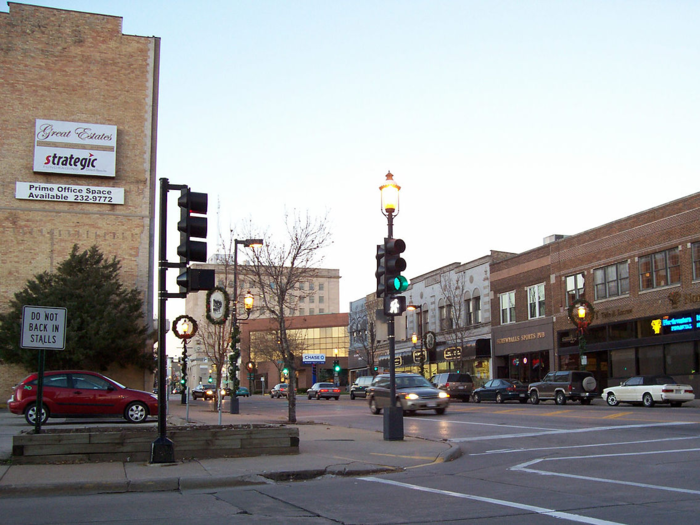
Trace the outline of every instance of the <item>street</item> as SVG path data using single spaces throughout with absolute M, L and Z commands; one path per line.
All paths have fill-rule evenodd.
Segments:
M 565 521 L 592 524 L 615 523 L 634 524 L 668 522 L 694 522 L 700 502 L 700 410 L 692 405 L 680 408 L 609 407 L 598 399 L 591 406 L 542 404 L 538 405 L 453 403 L 445 415 L 423 414 L 404 418 L 405 434 L 432 440 L 446 439 L 461 445 L 465 455 L 450 463 L 418 465 L 399 474 L 350 478 L 326 477 L 309 481 L 270 483 L 253 487 L 172 492 L 15 499 L 2 500 L 4 524 L 109 523 L 192 523 L 201 519 L 231 523 L 343 523 L 370 524 L 397 523 L 551 523 Z M 382 416 L 371 415 L 364 399 L 350 401 L 345 395 L 338 401 L 297 399 L 298 420 L 382 431 Z M 241 415 L 222 414 L 225 424 L 234 420 L 280 420 L 286 418 L 287 400 L 256 396 L 240 399 Z M 210 402 L 197 401 L 190 404 L 190 417 L 212 423 L 218 416 Z M 337 441 L 338 454 L 342 457 L 343 441 Z M 51 513 L 37 512 L 49 504 Z

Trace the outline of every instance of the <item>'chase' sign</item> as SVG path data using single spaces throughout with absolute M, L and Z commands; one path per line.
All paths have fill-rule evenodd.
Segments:
M 326 356 L 323 354 L 302 354 L 302 360 L 303 364 L 324 364 L 326 360 Z

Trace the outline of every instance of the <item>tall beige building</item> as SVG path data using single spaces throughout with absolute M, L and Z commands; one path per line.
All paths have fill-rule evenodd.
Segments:
M 0 191 L 0 264 L 4 274 L 0 282 L 0 309 L 6 309 L 8 302 L 35 274 L 54 270 L 69 254 L 75 243 L 83 250 L 95 244 L 107 255 L 120 258 L 124 285 L 142 290 L 145 303 L 143 316 L 149 323 L 153 316 L 154 218 L 156 140 L 160 38 L 123 35 L 121 17 L 61 10 L 9 2 L 9 12 L 0 12 Z M 10 389 L 27 371 L 0 365 L 0 399 L 9 397 Z M 124 377 L 115 372 L 113 376 L 130 385 L 145 388 L 148 378 L 142 372 Z

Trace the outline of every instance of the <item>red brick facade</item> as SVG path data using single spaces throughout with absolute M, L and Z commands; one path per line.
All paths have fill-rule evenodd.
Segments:
M 501 375 L 519 374 L 524 380 L 536 380 L 545 370 L 534 372 L 532 359 L 536 352 L 546 352 L 550 370 L 579 368 L 579 346 L 575 327 L 568 317 L 566 277 L 582 273 L 584 280 L 584 297 L 595 307 L 595 315 L 586 337 L 586 369 L 596 374 L 602 387 L 640 373 L 668 373 L 680 381 L 700 386 L 697 376 L 700 316 L 700 276 L 693 273 L 693 243 L 700 243 L 700 192 L 572 236 L 567 237 L 493 264 L 491 268 L 492 318 L 495 364 Z M 679 260 L 680 282 L 663 283 L 664 270 L 658 273 L 660 284 L 647 290 L 640 290 L 640 257 L 672 250 L 671 261 Z M 606 297 L 608 288 L 599 288 L 600 297 L 596 295 L 595 270 L 611 266 L 628 269 L 628 292 L 616 288 L 621 278 L 612 282 L 613 295 Z M 527 288 L 538 283 L 545 283 L 545 316 L 534 319 L 528 319 Z M 512 290 L 516 292 L 515 323 L 501 324 L 499 296 Z M 654 333 L 650 323 L 665 318 L 672 324 L 674 318 L 691 319 L 682 331 Z M 530 356 L 529 363 L 523 363 L 523 356 Z M 677 275 L 678 268 L 674 268 L 671 275 Z

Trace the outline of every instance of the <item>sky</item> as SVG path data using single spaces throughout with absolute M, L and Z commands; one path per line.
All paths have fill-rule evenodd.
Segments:
M 540 246 L 547 235 L 578 233 L 698 191 L 700 95 L 700 2 L 676 0 L 550 0 L 296 0 L 203 1 L 159 0 L 35 0 L 23 3 L 123 17 L 123 34 L 161 37 L 157 176 L 209 194 L 209 254 L 216 252 L 216 239 L 250 220 L 274 239 L 284 239 L 284 212 L 328 216 L 334 242 L 324 253 L 323 267 L 340 269 L 340 311 L 375 289 L 375 249 L 387 234 L 387 221 L 380 211 L 380 186 L 389 170 L 401 188 L 399 213 L 394 222 L 394 236 L 405 240 L 408 279 L 454 262 L 469 262 L 495 250 L 519 253 Z M 173 319 L 181 306 L 168 302 L 168 316 Z M 167 227 L 176 245 L 175 214 Z M 175 194 L 167 205 L 177 211 Z

